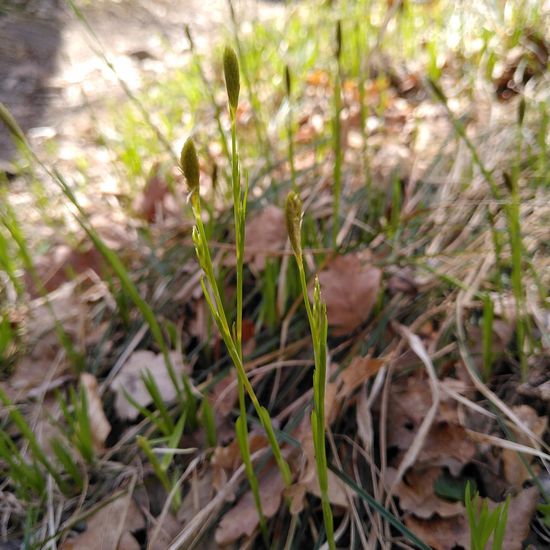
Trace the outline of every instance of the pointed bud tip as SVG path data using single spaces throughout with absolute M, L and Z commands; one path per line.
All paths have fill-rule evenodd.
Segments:
M 224 51 L 223 58 L 224 73 L 227 93 L 230 107 L 233 112 L 237 109 L 240 87 L 239 65 L 237 56 L 234 50 L 227 46 Z
M 336 24 L 335 51 L 335 57 L 339 60 L 341 56 L 342 48 L 342 29 L 341 22 L 339 19 Z
M 192 138 L 188 138 L 185 143 L 182 149 L 180 159 L 180 167 L 187 181 L 188 188 L 190 193 L 198 191 L 200 175 L 199 164 L 196 150 Z

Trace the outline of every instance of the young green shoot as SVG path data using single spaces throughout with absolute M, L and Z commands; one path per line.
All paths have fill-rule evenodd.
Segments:
M 292 191 L 287 195 L 285 212 L 287 229 L 299 273 L 303 298 L 308 317 L 313 344 L 315 365 L 313 381 L 314 399 L 314 405 L 311 417 L 311 422 L 318 478 L 320 489 L 324 522 L 328 545 L 331 550 L 335 549 L 333 518 L 328 493 L 328 467 L 325 440 L 325 415 L 324 408 L 326 381 L 327 316 L 326 305 L 322 300 L 319 279 L 315 280 L 313 304 L 313 308 L 309 300 L 301 242 L 302 205 L 299 195 Z
M 503 546 L 505 532 L 507 523 L 508 511 L 510 500 L 509 495 L 505 503 L 500 504 L 490 511 L 486 499 L 481 504 L 479 496 L 476 492 L 475 497 L 471 497 L 470 483 L 468 482 L 466 486 L 465 495 L 465 504 L 470 530 L 470 538 L 471 542 L 470 546 L 472 550 L 485 550 L 487 544 L 492 535 L 493 538 L 491 550 L 501 550 Z

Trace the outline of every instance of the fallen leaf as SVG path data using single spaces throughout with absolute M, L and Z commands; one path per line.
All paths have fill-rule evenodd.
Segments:
M 104 444 L 111 430 L 111 426 L 104 412 L 102 402 L 98 392 L 98 384 L 96 378 L 92 374 L 84 373 L 80 377 L 80 382 L 86 393 L 88 409 L 88 416 L 91 429 L 94 448 L 96 452 L 100 452 L 104 450 Z
M 436 514 L 440 517 L 450 517 L 464 514 L 464 505 L 460 502 L 451 502 L 443 499 L 437 496 L 434 491 L 434 483 L 440 477 L 442 469 L 438 467 L 428 467 L 426 468 L 414 468 L 406 473 L 403 480 L 399 483 L 395 489 L 395 494 L 399 499 L 399 504 L 400 508 L 413 514 L 418 518 L 427 519 Z M 389 468 L 387 472 L 388 483 L 391 487 L 392 482 L 397 470 L 393 468 Z
M 251 536 L 259 524 L 259 517 L 251 491 L 247 491 L 238 501 L 233 508 L 224 515 L 215 532 L 215 540 L 221 546 L 233 543 L 243 536 Z M 281 504 L 285 484 L 275 463 L 271 462 L 261 474 L 259 481 L 259 490 L 263 513 L 266 518 L 271 518 L 276 514 Z
M 129 492 L 113 501 L 106 504 L 87 520 L 86 531 L 72 538 L 66 540 L 61 546 L 61 550 L 133 550 L 140 547 L 134 545 L 135 538 L 130 534 L 145 527 L 145 522 L 141 513 L 135 504 Z
M 215 489 L 220 490 L 224 487 L 231 474 L 241 465 L 242 459 L 238 443 L 236 437 L 229 445 L 222 447 L 217 447 L 214 451 L 211 461 L 212 469 L 212 484 Z M 249 446 L 251 454 L 262 448 L 266 447 L 268 443 L 266 436 L 256 430 L 249 433 Z M 233 502 L 235 496 L 233 492 L 228 492 L 226 499 Z
M 363 260 L 361 254 L 350 254 L 336 257 L 319 275 L 323 298 L 327 306 L 328 323 L 335 336 L 343 335 L 352 332 L 367 320 L 375 303 L 380 290 L 382 271 Z
M 530 479 L 531 475 L 524 463 L 516 451 L 509 449 L 502 449 L 502 458 L 505 478 L 508 483 L 516 488 L 520 488 L 526 480 Z M 513 411 L 522 422 L 534 433 L 540 437 L 544 434 L 548 425 L 548 418 L 538 416 L 535 410 L 527 405 L 512 407 Z M 519 435 L 517 439 L 517 443 L 529 445 L 529 438 Z M 532 456 L 527 455 L 523 455 L 523 459 L 527 461 L 528 466 L 532 461 Z
M 469 436 L 465 428 L 457 424 L 452 424 L 445 421 L 440 421 L 433 424 L 429 431 L 423 447 L 417 459 L 417 464 L 422 464 L 447 467 L 453 476 L 458 476 L 463 467 L 474 458 L 476 452 L 476 448 L 475 444 Z
M 284 493 L 286 498 L 290 499 L 290 506 L 289 510 L 292 515 L 296 515 L 300 514 L 303 510 L 306 496 L 306 486 L 302 483 L 296 483 L 287 488 Z
M 503 550 L 516 550 L 523 547 L 522 543 L 528 537 L 530 530 L 530 524 L 536 511 L 538 502 L 539 492 L 537 487 L 531 487 L 522 491 L 512 498 L 510 502 L 507 525 L 504 539 Z
M 227 417 L 234 408 L 237 402 L 238 396 L 237 374 L 235 369 L 231 369 L 225 377 L 215 384 L 209 396 L 212 405 L 217 412 L 223 417 Z
M 182 523 L 176 519 L 172 513 L 168 513 L 164 517 L 156 538 L 151 546 L 151 538 L 156 525 L 156 524 L 151 525 L 148 530 L 148 549 L 153 550 L 164 550 L 169 547 L 171 542 L 177 535 L 181 531 Z M 185 499 L 182 505 L 182 509 L 185 504 Z
M 436 416 L 417 459 L 417 465 L 432 466 L 447 466 L 452 474 L 457 476 L 464 465 L 472 460 L 476 451 L 475 444 L 459 421 L 456 401 L 443 392 Z M 388 447 L 393 447 L 403 451 L 408 450 L 415 438 L 418 430 L 432 404 L 432 398 L 429 386 L 423 371 L 418 371 L 404 378 L 396 380 L 391 387 L 388 408 L 387 437 Z
M 368 357 L 356 356 L 352 360 L 348 366 L 341 373 L 339 378 L 342 383 L 339 393 L 339 397 L 348 397 L 367 380 L 378 372 L 384 364 L 384 361 Z
M 58 356 L 60 349 L 59 337 L 53 332 L 41 336 L 27 355 L 20 358 L 16 364 L 13 373 L 7 382 L 1 384 L 7 392 L 11 399 L 13 399 L 35 388 L 40 388 L 45 381 L 50 380 L 53 382 L 61 377 L 67 372 L 69 365 L 66 360 L 59 360 Z
M 112 383 L 111 388 L 115 393 L 115 409 L 119 418 L 123 420 L 133 420 L 138 417 L 139 412 L 126 398 L 124 394 L 126 392 L 141 406 L 146 407 L 152 403 L 152 399 L 143 382 L 142 375 L 149 371 L 156 383 L 163 400 L 167 402 L 176 397 L 176 391 L 168 373 L 162 354 L 158 354 L 145 350 L 140 350 L 133 353 L 124 364 Z M 178 352 L 170 352 L 170 358 L 176 375 L 190 372 L 189 366 L 183 363 L 181 356 Z
M 154 222 L 156 216 L 162 205 L 164 199 L 168 193 L 169 189 L 166 179 L 160 168 L 160 164 L 156 163 L 152 168 L 146 183 L 143 189 L 134 202 L 133 208 L 138 215 L 149 222 Z
M 59 245 L 45 255 L 38 259 L 36 267 L 41 281 L 44 287 L 48 292 L 52 292 L 68 281 L 73 277 L 82 273 L 90 269 L 99 274 L 101 273 L 104 263 L 100 253 L 89 243 L 85 243 L 78 248 L 71 248 L 66 245 Z M 30 293 L 34 297 L 41 295 L 36 288 L 32 277 L 26 273 L 25 278 L 26 285 Z
M 67 282 L 51 293 L 45 298 L 36 298 L 31 304 L 26 326 L 30 341 L 39 341 L 45 334 L 54 330 L 56 325 L 56 321 L 60 323 L 66 332 L 73 337 L 83 337 L 89 327 L 91 317 L 86 302 L 78 295 L 77 286 L 74 282 Z
M 286 243 L 287 237 L 285 218 L 283 210 L 273 205 L 269 205 L 259 212 L 250 218 L 246 225 L 245 261 L 249 262 L 250 266 L 256 271 L 260 272 L 264 270 L 267 258 L 281 251 L 284 247 Z
M 180 527 L 190 522 L 197 513 L 210 501 L 213 496 L 212 474 L 210 470 L 206 470 L 202 475 L 198 474 L 191 477 L 189 489 L 183 500 L 177 515 L 177 519 L 180 523 Z
M 341 401 L 338 397 L 338 387 L 337 383 L 333 382 L 328 382 L 325 387 L 325 397 L 324 401 L 325 409 L 325 424 L 328 428 L 339 416 L 341 408 Z
M 470 532 L 468 523 L 464 515 L 451 518 L 444 518 L 436 517 L 428 519 L 420 519 L 411 515 L 405 518 L 405 523 L 410 530 L 415 534 L 426 544 L 435 550 L 456 550 L 457 547 L 466 549 L 470 547 Z

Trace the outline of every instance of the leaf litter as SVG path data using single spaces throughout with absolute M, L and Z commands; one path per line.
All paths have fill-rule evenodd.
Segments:
M 341 252 L 318 261 L 317 251 L 309 253 L 310 268 L 317 268 L 328 310 L 332 377 L 326 388 L 327 425 L 334 433 L 336 456 L 362 486 L 380 494 L 393 485 L 404 457 L 413 457 L 395 487 L 391 507 L 432 548 L 469 547 L 469 531 L 461 501 L 443 496 L 437 487 L 441 479 L 460 484 L 473 475 L 493 506 L 509 492 L 513 495 L 505 548 L 518 549 L 528 537 L 539 496 L 528 471 L 514 448 L 499 448 L 494 439 L 473 437 L 473 431 L 504 439 L 485 394 L 485 402 L 474 389 L 457 354 L 450 311 L 455 297 L 452 279 L 466 281 L 472 251 L 486 253 L 480 240 L 467 240 L 464 250 L 446 246 L 463 228 L 447 227 L 449 207 L 442 204 L 450 184 L 464 186 L 464 181 L 450 182 L 447 160 L 420 177 L 414 171 L 438 155 L 454 154 L 446 134 L 450 127 L 441 107 L 423 96 L 421 73 L 413 68 L 394 70 L 388 60 L 388 75 L 369 78 L 364 89 L 370 112 L 364 137 L 359 126 L 357 84 L 344 80 L 345 112 L 342 117 L 346 161 L 351 166 L 365 142 L 369 151 L 372 171 L 387 196 L 395 173 L 401 176 L 404 205 L 401 222 L 407 237 L 422 244 L 385 238 L 383 225 L 368 247 L 362 245 L 357 232 L 377 223 L 363 207 L 350 220 Z M 43 298 L 37 299 L 27 317 L 29 350 L 3 385 L 13 399 L 37 398 L 79 380 L 87 394 L 95 450 L 109 457 L 94 474 L 103 482 L 112 481 L 110 467 L 150 467 L 122 437 L 120 423 L 142 434 L 142 418 L 125 397 L 125 391 L 144 408 L 152 403 L 140 376 L 149 370 L 168 404 L 176 396 L 160 353 L 138 348 L 124 362 L 105 395 L 98 392 L 97 383 L 116 360 L 118 346 L 125 342 L 127 326 L 112 318 L 92 326 L 90 320 L 98 314 L 102 300 L 110 300 L 107 317 L 114 311 L 112 296 L 104 292 L 96 301 L 82 299 L 82 287 L 70 279 L 92 272 L 101 278 L 104 266 L 85 240 L 57 246 L 38 265 L 55 313 L 78 347 L 91 355 L 106 330 L 112 330 L 95 374 L 74 374 L 53 334 L 54 324 Z M 217 544 L 254 544 L 259 518 L 246 482 L 229 484 L 243 464 L 231 427 L 237 401 L 234 371 L 208 389 L 218 428 L 226 427 L 213 452 L 205 457 L 200 479 L 187 482 L 178 513 L 170 513 L 155 547 L 165 548 L 206 509 L 211 514 L 201 521 L 213 528 Z M 134 220 L 121 213 L 118 193 L 109 193 L 107 214 L 91 200 L 85 201 L 93 223 L 111 247 L 140 271 L 140 292 L 154 294 L 155 306 L 173 290 L 166 280 L 181 268 L 182 247 L 177 248 L 178 266 L 169 265 L 169 247 L 181 237 L 182 226 L 167 183 L 172 168 L 154 163 L 132 207 Z M 495 304 L 492 347 L 495 375 L 487 384 L 534 435 L 547 442 L 548 380 L 543 347 L 539 356 L 542 374 L 520 385 L 515 374 L 515 305 L 512 297 L 488 291 Z M 315 68 L 306 75 L 306 95 L 296 120 L 297 168 L 304 171 L 302 190 L 307 194 L 308 171 L 325 179 L 312 201 L 317 233 L 322 233 L 330 170 L 318 164 L 317 141 L 330 125 L 327 107 L 331 91 L 331 73 Z M 277 515 L 287 497 L 292 515 L 307 512 L 315 524 L 319 492 L 315 472 L 311 434 L 304 428 L 292 457 L 294 484 L 286 490 L 271 461 L 259 470 L 261 499 L 268 519 Z M 60 548 L 95 548 L 100 540 L 108 548 L 139 548 L 137 532 L 153 533 L 154 522 L 146 505 L 143 514 L 129 494 L 107 503 L 85 521 L 86 531 L 63 541 Z M 178 376 L 185 372 L 204 383 L 224 354 L 213 332 L 196 279 L 176 305 L 168 298 L 159 308 L 165 316 L 185 327 L 185 342 L 209 343 L 214 350 L 198 351 L 200 368 L 192 370 L 180 353 L 170 354 Z M 253 275 L 259 281 L 268 259 L 283 256 L 287 240 L 282 209 L 260 203 L 248 218 L 246 260 Z M 498 97 L 509 104 L 520 88 L 522 63 L 531 63 L 526 80 L 536 80 L 538 67 L 529 47 L 506 57 L 493 78 Z M 437 369 L 439 398 L 437 402 L 416 353 L 400 349 L 400 335 L 389 329 L 377 331 L 388 320 L 401 323 L 417 334 Z M 478 369 L 483 351 L 479 303 L 473 302 L 467 312 L 468 347 Z M 276 412 L 295 405 L 304 397 L 300 368 L 282 376 L 283 402 L 274 399 Z M 273 335 L 253 320 L 257 297 L 250 281 L 251 354 Z M 336 510 L 350 507 L 346 492 L 330 471 L 330 500 Z M 453 224 L 468 226 L 470 192 L 450 206 L 462 214 L 452 217 Z M 254 110 L 251 103 L 244 104 L 238 115 L 241 126 L 253 130 Z M 251 430 L 251 452 L 262 452 L 268 445 L 262 433 Z M 423 251 L 422 240 L 433 242 L 428 256 L 408 265 L 406 260 Z M 535 443 L 519 428 L 512 426 L 518 444 L 530 447 Z M 541 463 L 535 455 L 522 454 L 537 476 Z M 480 107 L 470 128 L 479 131 L 486 114 Z M 427 216 L 417 235 L 408 234 L 420 214 Z M 169 472 L 179 474 L 187 459 L 178 456 Z M 177 447 L 201 440 L 193 433 L 185 433 Z M 379 217 L 391 217 L 394 206 L 388 199 Z M 456 154 L 456 174 L 470 173 Z M 222 493 L 228 508 L 218 508 L 215 491 Z M 528 223 L 523 224 L 526 236 L 538 242 Z M 351 187 L 363 185 L 350 173 Z M 492 290 L 494 281 L 486 280 L 482 289 Z M 424 424 L 428 428 L 420 441 L 418 432 Z M 505 227 L 496 211 L 498 231 Z M 151 245 L 141 233 L 159 240 Z M 433 150 L 444 139 L 447 149 Z M 483 185 L 474 173 L 474 188 Z M 105 450 L 108 436 L 115 448 Z M 165 216 L 173 216 L 173 224 L 165 224 Z M 495 153 L 504 162 L 505 150 Z M 446 70 L 453 71 L 451 55 Z M 416 131 L 410 120 L 419 119 Z M 159 503 L 167 496 L 159 490 Z M 360 517 L 368 525 L 368 512 Z M 212 158 L 223 167 L 223 158 Z M 213 212 L 222 219 L 224 210 Z M 526 43 L 537 43 L 527 35 Z M 230 272 L 225 282 L 232 285 Z

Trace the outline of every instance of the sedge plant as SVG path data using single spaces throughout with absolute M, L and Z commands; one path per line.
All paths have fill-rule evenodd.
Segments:
M 325 413 L 324 408 L 326 380 L 327 316 L 326 304 L 322 301 L 319 281 L 316 276 L 315 282 L 312 307 L 309 300 L 301 242 L 302 203 L 299 195 L 295 192 L 291 191 L 287 197 L 285 210 L 287 230 L 299 273 L 299 278 L 313 342 L 315 367 L 313 379 L 314 405 L 311 417 L 311 422 L 318 480 L 320 489 L 324 522 L 328 545 L 331 550 L 335 548 L 333 519 L 328 492 L 328 467 L 325 440 Z
M 286 485 L 290 485 L 292 481 L 290 469 L 283 456 L 275 434 L 269 413 L 266 408 L 262 407 L 246 374 L 244 367 L 242 345 L 243 273 L 245 226 L 248 184 L 247 179 L 242 189 L 237 147 L 236 126 L 236 116 L 240 87 L 238 59 L 234 51 L 226 47 L 223 62 L 231 125 L 232 185 L 236 248 L 236 321 L 230 326 L 213 266 L 206 232 L 202 219 L 202 211 L 199 190 L 199 164 L 194 144 L 191 138 L 186 141 L 181 153 L 180 166 L 187 181 L 192 209 L 196 224 L 192 236 L 198 261 L 203 271 L 201 283 L 204 295 L 212 316 L 222 337 L 238 375 L 239 410 L 240 414 L 236 422 L 236 435 L 246 472 L 260 518 L 260 525 L 265 538 L 267 534 L 259 494 L 258 481 L 253 469 L 248 441 L 248 430 L 246 418 L 246 395 L 247 393 L 265 431 L 274 457 Z

